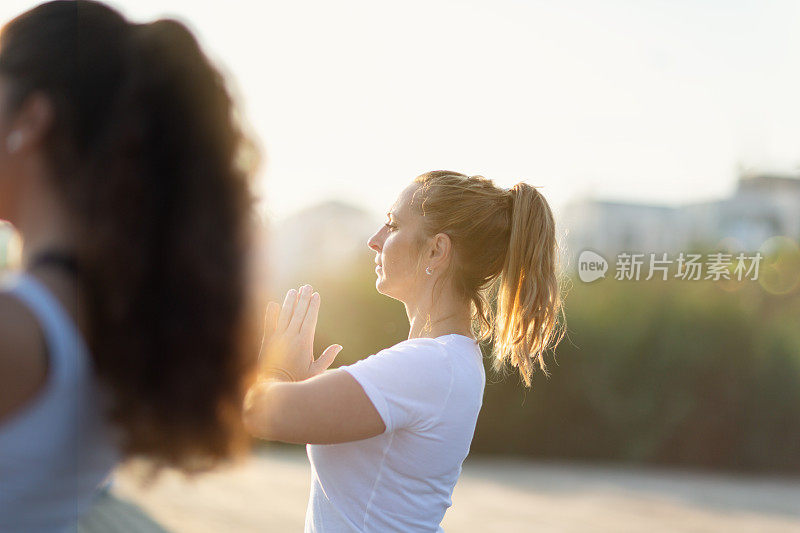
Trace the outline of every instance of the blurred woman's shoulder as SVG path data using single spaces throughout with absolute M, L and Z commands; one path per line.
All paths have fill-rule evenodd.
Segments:
M 40 326 L 34 314 L 26 305 L 10 292 L 0 289 L 0 425 L 8 417 L 34 397 L 45 384 L 48 367 L 44 337 Z

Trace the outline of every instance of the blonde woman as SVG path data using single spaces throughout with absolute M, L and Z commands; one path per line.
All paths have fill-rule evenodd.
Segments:
M 269 345 L 261 379 L 250 390 L 245 402 L 244 420 L 251 433 L 264 439 L 306 444 L 312 470 L 312 485 L 305 526 L 306 532 L 437 531 L 451 500 L 451 495 L 470 447 L 482 401 L 485 379 L 479 342 L 493 340 L 495 369 L 511 363 L 529 387 L 535 367 L 546 370 L 543 353 L 561 340 L 561 300 L 557 277 L 554 220 L 547 202 L 535 188 L 521 182 L 509 190 L 497 187 L 486 178 L 436 170 L 419 176 L 400 194 L 385 223 L 367 242 L 376 254 L 377 291 L 405 303 L 410 325 L 408 339 L 354 364 L 325 372 L 342 346 L 332 345 L 315 361 L 311 350 L 321 297 L 308 286 L 288 293 L 282 307 L 272 303 L 268 309 Z M 489 301 L 497 290 L 497 313 L 493 313 Z

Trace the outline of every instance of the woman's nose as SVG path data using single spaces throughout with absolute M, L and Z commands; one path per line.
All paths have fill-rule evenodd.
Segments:
M 380 238 L 381 230 L 372 235 L 368 240 L 367 244 L 369 248 L 379 253 L 381 249 Z

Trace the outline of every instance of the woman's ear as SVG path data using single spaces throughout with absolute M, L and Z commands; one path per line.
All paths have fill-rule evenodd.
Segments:
M 429 262 L 429 266 L 433 269 L 439 268 L 446 264 L 449 259 L 451 253 L 452 245 L 449 235 L 442 233 L 438 233 L 433 238 L 433 239 L 428 258 Z
M 9 134 L 5 141 L 9 153 L 18 153 L 37 148 L 41 145 L 49 133 L 54 120 L 54 110 L 51 100 L 43 92 L 36 92 L 25 99 L 15 114 Z

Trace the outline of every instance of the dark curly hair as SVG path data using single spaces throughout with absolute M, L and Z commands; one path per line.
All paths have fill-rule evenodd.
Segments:
M 13 113 L 32 93 L 43 94 L 53 103 L 55 117 L 44 144 L 52 184 L 76 218 L 81 234 L 76 251 L 89 320 L 87 339 L 99 378 L 114 397 L 109 419 L 121 430 L 123 454 L 141 456 L 188 472 L 206 469 L 247 447 L 241 420 L 243 390 L 254 363 L 253 337 L 247 316 L 246 280 L 253 200 L 250 187 L 252 146 L 236 116 L 232 100 L 220 73 L 214 68 L 187 27 L 172 19 L 136 25 L 102 3 L 80 0 L 47 2 L 17 17 L 4 26 L 0 40 L 0 74 L 12 88 L 5 107 Z

